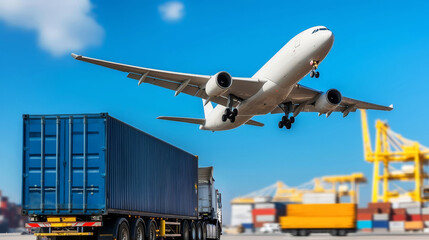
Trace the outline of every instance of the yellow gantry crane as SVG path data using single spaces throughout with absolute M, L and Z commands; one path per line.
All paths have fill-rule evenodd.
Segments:
M 371 143 L 366 112 L 365 110 L 361 110 L 361 115 L 363 138 L 365 160 L 374 164 L 373 174 L 372 195 L 372 202 L 382 201 L 387 202 L 400 196 L 398 192 L 389 190 L 389 181 L 414 181 L 414 190 L 404 193 L 414 201 L 419 202 L 429 202 L 429 187 L 424 185 L 425 179 L 429 179 L 428 175 L 425 171 L 424 166 L 429 163 L 429 149 L 417 142 L 405 138 L 391 130 L 387 123 L 380 120 L 376 120 L 376 128 L 375 149 L 372 148 Z M 392 170 L 392 164 L 398 164 L 402 166 L 401 170 Z M 382 188 L 381 195 L 379 188 L 381 182 Z M 382 165 L 382 172 L 380 175 L 380 165 Z
M 337 195 L 339 199 L 346 196 L 350 197 L 351 204 L 352 203 L 359 203 L 359 185 L 367 182 L 367 180 L 363 173 L 354 173 L 350 175 L 338 176 L 328 176 L 322 177 L 322 181 L 328 183 L 332 184 L 332 189 Z M 351 188 L 349 188 L 347 184 L 349 184 Z
M 257 191 L 251 193 L 244 196 L 233 199 L 231 203 L 234 204 L 252 204 L 264 199 L 265 198 L 273 202 L 290 202 L 301 203 L 305 193 L 336 193 L 339 200 L 344 196 L 349 196 L 352 203 L 358 203 L 358 185 L 367 181 L 363 173 L 354 173 L 350 175 L 330 176 L 325 176 L 320 178 L 316 178 L 297 187 L 290 187 L 281 181 Z M 350 188 L 346 185 L 343 184 L 350 184 Z M 330 183 L 330 187 L 326 185 Z M 345 185 L 348 188 L 344 188 Z

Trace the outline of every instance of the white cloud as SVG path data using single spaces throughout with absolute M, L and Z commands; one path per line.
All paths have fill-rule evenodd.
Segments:
M 38 36 L 38 42 L 41 48 L 45 49 L 55 56 L 58 56 L 72 52 L 81 50 L 88 46 L 96 45 L 100 44 L 104 34 L 102 27 L 91 17 L 91 5 L 90 0 L 0 0 L 0 20 L 4 21 L 10 25 L 36 31 Z
M 171 22 L 173 21 L 177 21 L 183 18 L 184 14 L 184 5 L 182 2 L 174 1 L 170 1 L 172 2 L 168 2 L 159 6 L 159 13 L 160 11 L 162 17 L 165 21 L 169 21 Z

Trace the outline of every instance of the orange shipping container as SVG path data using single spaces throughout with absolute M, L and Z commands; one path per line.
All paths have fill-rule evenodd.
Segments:
M 356 204 L 291 204 L 287 206 L 287 216 L 280 217 L 280 224 L 282 229 L 297 229 L 301 228 L 310 229 L 335 229 L 344 228 L 351 229 L 356 227 Z
M 297 229 L 301 228 L 308 229 L 339 229 L 344 228 L 348 229 L 355 228 L 356 222 L 354 218 L 348 217 L 291 217 L 285 216 L 287 217 L 280 217 L 280 224 L 282 229 Z
M 356 214 L 356 204 L 288 204 L 287 207 L 287 216 L 311 217 L 351 217 L 355 218 Z
M 406 222 L 405 223 L 405 230 L 421 230 L 425 227 L 424 226 L 422 221 L 408 221 Z

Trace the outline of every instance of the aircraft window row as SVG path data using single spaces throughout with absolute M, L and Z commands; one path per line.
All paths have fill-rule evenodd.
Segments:
M 313 34 L 319 31 L 328 30 L 330 29 L 327 28 L 317 28 L 319 29 L 315 29 L 312 33 Z

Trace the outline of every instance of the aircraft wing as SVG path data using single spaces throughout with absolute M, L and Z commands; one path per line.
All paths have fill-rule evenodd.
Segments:
M 284 102 L 292 102 L 294 106 L 294 114 L 295 116 L 302 112 L 318 112 L 315 108 L 314 104 L 317 99 L 324 92 L 317 90 L 297 84 L 288 97 Z M 332 112 L 342 112 L 344 117 L 348 115 L 350 112 L 354 112 L 358 109 L 368 109 L 389 111 L 393 109 L 393 105 L 389 106 L 385 106 L 366 102 L 349 98 L 343 96 L 340 105 L 335 108 Z M 283 113 L 283 110 L 279 107 L 278 107 L 271 112 L 273 113 Z
M 128 73 L 127 77 L 133 79 L 138 80 L 138 86 L 142 83 L 147 83 L 166 88 L 175 91 L 175 96 L 182 92 L 187 94 L 205 99 L 209 99 L 204 89 L 207 82 L 211 76 L 207 75 L 203 75 L 183 73 L 146 68 L 118 63 L 72 54 L 74 59 Z M 264 84 L 256 79 L 248 78 L 242 78 L 232 77 L 233 82 L 230 88 L 221 96 L 210 98 L 210 101 L 226 106 L 228 95 L 231 94 L 243 100 L 253 96 L 262 86 Z M 239 102 L 235 102 L 236 105 Z

